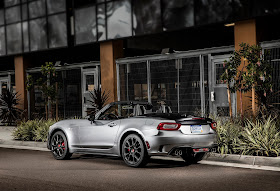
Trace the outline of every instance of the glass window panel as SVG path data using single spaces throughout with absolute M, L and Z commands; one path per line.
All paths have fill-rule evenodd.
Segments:
M 39 0 L 37 1 L 31 2 L 27 5 L 29 5 L 29 18 L 34 18 L 38 17 L 43 16 L 47 13 L 44 12 L 46 11 L 45 8 L 45 0 Z
M 86 75 L 86 86 L 85 91 L 92 91 L 90 92 L 94 91 L 95 87 L 94 89 L 94 75 Z
M 97 3 L 101 3 L 106 1 L 105 0 L 97 0 Z
M 178 98 L 177 94 L 178 80 L 178 73 L 177 68 L 175 62 L 175 60 L 166 60 L 162 61 L 152 61 L 150 65 L 151 77 L 151 96 L 153 107 L 153 111 L 155 111 L 159 110 L 161 105 L 163 104 L 170 107 L 173 113 L 174 112 L 178 112 Z
M 4 0 L 5 6 L 6 7 L 15 5 L 20 3 L 20 0 Z
M 6 53 L 6 49 L 5 34 L 5 28 L 4 27 L 0 27 L 0 55 L 5 55 Z
M 24 22 L 22 23 L 23 33 L 23 40 L 24 52 L 28 52 L 29 50 L 29 37 L 28 32 L 29 34 L 28 26 L 28 22 Z
M 115 1 L 107 3 L 107 21 L 108 35 L 108 39 L 112 39 L 124 37 L 132 36 L 132 31 L 131 12 L 131 5 L 130 0 L 122 0 L 120 1 Z
M 49 14 L 51 14 L 59 12 L 65 11 L 65 10 L 66 4 L 65 6 L 66 1 L 65 3 L 66 0 L 47 0 L 48 15 Z
M 185 113 L 188 115 L 194 115 L 196 111 L 197 112 L 201 112 L 201 106 L 200 85 L 200 68 L 199 57 L 195 57 L 191 58 L 186 58 L 182 59 L 182 67 L 179 71 L 180 83 L 179 87 L 180 89 L 180 100 L 180 113 Z
M 49 47 L 51 48 L 58 47 L 67 46 L 67 38 L 66 19 L 66 14 L 60 14 L 58 15 L 50 16 L 48 17 L 49 31 Z M 57 27 L 58 26 L 60 27 Z
M 147 81 L 147 66 L 146 62 L 142 62 L 144 63 L 139 63 L 124 65 L 120 65 L 120 100 L 123 101 L 133 100 L 142 101 L 148 101 L 148 96 L 147 92 L 148 88 Z
M 27 10 L 27 4 L 23 4 L 22 7 L 22 20 L 27 20 L 28 15 Z
M 3 25 L 4 23 L 4 10 L 2 9 L 0 9 L 0 25 Z
M 82 107 L 81 82 L 81 70 L 79 69 L 72 69 L 74 70 L 69 70 L 65 71 L 66 75 L 64 79 L 63 77 L 64 85 L 65 89 L 64 87 L 65 113 L 65 117 L 68 118 L 66 117 L 82 116 Z
M 134 12 L 133 19 L 133 26 L 134 34 L 138 35 L 152 33 L 161 32 L 162 30 L 161 15 L 161 11 L 160 0 L 143 0 L 139 1 L 139 0 L 133 2 L 133 14 Z
M 104 40 L 106 40 L 106 29 L 105 12 L 105 4 L 100 4 L 102 5 L 98 5 L 97 14 L 98 30 L 98 39 L 99 41 Z
M 5 12 L 6 20 L 6 22 L 7 24 L 20 21 L 21 18 L 20 13 L 20 6 L 14 6 L 16 7 L 7 8 Z
M 195 9 L 196 15 L 195 20 L 197 25 L 200 25 L 213 23 L 225 21 L 229 21 L 232 16 L 233 11 L 232 6 L 232 1 L 226 0 L 196 0 L 195 3 Z
M 7 52 L 8 54 L 12 54 L 21 53 L 22 51 L 22 42 L 21 23 L 16 23 L 18 24 L 14 24 L 6 26 L 7 34 Z
M 81 44 L 85 43 L 92 42 L 96 41 L 96 11 L 95 6 L 90 6 L 92 7 L 88 7 L 75 10 L 75 36 L 76 44 Z
M 40 19 L 38 19 L 30 21 L 29 25 L 30 27 L 29 32 L 30 30 L 30 43 L 31 51 L 33 51 L 45 49 L 47 48 L 47 44 L 46 25 L 46 19 L 44 18 Z
M 222 79 L 221 81 L 221 76 L 225 71 L 226 70 L 224 66 L 223 68 L 223 64 L 215 64 L 215 68 L 216 78 L 216 82 L 214 83 L 219 84 L 226 84 Z
M 210 101 L 209 98 L 209 89 L 208 74 L 209 70 L 208 72 L 208 56 L 203 56 L 204 64 L 204 85 L 205 101 L 205 112 L 206 114 L 210 114 L 209 101 Z
M 163 17 L 162 15 L 163 23 L 164 27 L 163 30 L 172 30 L 181 28 L 194 26 L 194 5 L 193 1 L 186 1 L 182 0 L 178 1 L 162 0 L 163 12 Z

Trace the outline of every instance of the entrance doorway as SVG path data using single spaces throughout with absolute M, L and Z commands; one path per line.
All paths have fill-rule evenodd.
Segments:
M 0 94 L 2 94 L 6 93 L 7 90 L 9 86 L 9 82 L 8 78 L 0 78 Z
M 212 56 L 210 64 L 211 64 L 209 76 L 209 81 L 211 81 L 209 88 L 210 94 L 210 110 L 211 112 L 220 116 L 229 116 L 229 107 L 227 91 L 227 84 L 223 81 L 220 79 L 221 75 L 225 72 L 225 69 L 223 65 L 225 60 L 229 60 L 231 54 L 227 54 L 225 55 Z M 236 113 L 236 95 L 234 92 L 231 96 L 232 110 L 234 116 Z
M 88 115 L 88 111 L 93 107 L 90 101 L 89 100 L 93 101 L 92 100 L 90 96 L 90 92 L 93 92 L 96 87 L 97 89 L 98 83 L 98 75 L 97 68 L 92 68 L 88 69 L 83 69 L 82 72 L 82 107 L 83 113 L 82 111 L 82 116 L 85 117 Z

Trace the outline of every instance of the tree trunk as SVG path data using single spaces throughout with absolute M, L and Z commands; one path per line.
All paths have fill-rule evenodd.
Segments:
M 31 116 L 31 112 L 30 107 L 31 109 L 30 104 L 31 104 L 30 101 L 30 90 L 27 91 L 27 95 L 28 109 L 28 120 L 30 120 Z
M 232 120 L 232 112 L 231 99 L 230 86 L 229 82 L 230 83 L 229 81 L 227 84 L 227 92 L 228 96 L 229 108 L 229 112 L 231 120 Z M 226 73 L 228 77 L 228 69 L 226 69 Z
M 232 116 L 233 118 L 232 113 L 231 99 L 231 94 L 229 89 L 229 85 L 227 85 L 227 92 L 228 96 L 229 108 L 229 112 L 231 120 L 232 120 Z
M 57 96 L 59 95 L 56 95 L 56 121 L 58 121 L 58 97 Z M 56 94 L 58 91 L 58 84 L 56 81 Z
M 48 109 L 47 108 L 48 111 L 48 119 L 51 119 L 52 118 L 51 111 L 51 99 L 49 95 L 47 99 L 48 99 L 48 107 L 47 105 Z M 47 88 L 49 88 L 50 84 L 50 74 L 48 74 L 47 79 Z
M 243 125 L 243 118 L 244 120 L 243 111 L 243 103 L 242 96 L 242 92 L 240 89 L 240 105 L 241 119 Z

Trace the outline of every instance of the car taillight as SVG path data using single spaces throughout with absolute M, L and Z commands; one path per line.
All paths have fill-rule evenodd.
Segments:
M 216 122 L 212 122 L 211 124 L 211 128 L 214 130 L 216 130 L 217 124 Z
M 157 128 L 159 130 L 168 130 L 166 131 L 178 130 L 180 128 L 181 124 L 175 123 L 160 123 Z

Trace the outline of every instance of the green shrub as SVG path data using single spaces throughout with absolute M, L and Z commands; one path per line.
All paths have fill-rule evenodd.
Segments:
M 233 119 L 233 121 L 232 121 L 229 119 L 224 118 L 220 117 L 216 117 L 215 119 L 217 123 L 217 128 L 216 130 L 217 134 L 218 152 L 223 155 L 224 154 L 231 154 L 235 153 L 235 150 L 234 149 L 236 146 L 237 141 L 240 136 L 242 129 L 241 125 L 240 124 L 240 120 L 237 118 Z
M 31 120 L 24 122 L 21 123 L 14 131 L 12 135 L 13 135 L 14 139 L 18 140 L 27 141 L 46 141 L 48 132 L 50 126 L 56 122 L 55 120 L 41 120 L 35 119 L 37 120 Z
M 241 135 L 243 135 L 237 140 L 237 144 L 235 150 L 241 154 L 247 155 L 268 156 L 278 156 L 280 153 L 280 135 L 279 128 L 276 122 L 276 119 L 270 117 L 267 119 L 258 119 L 254 122 L 250 120 L 246 120 L 244 129 Z
M 40 120 L 39 126 L 34 131 L 34 136 L 35 134 L 34 140 L 37 141 L 45 141 L 43 142 L 47 141 L 47 137 L 49 129 L 49 127 L 55 123 L 57 121 L 55 120 L 46 120 L 48 121 L 43 120 L 41 122 Z

